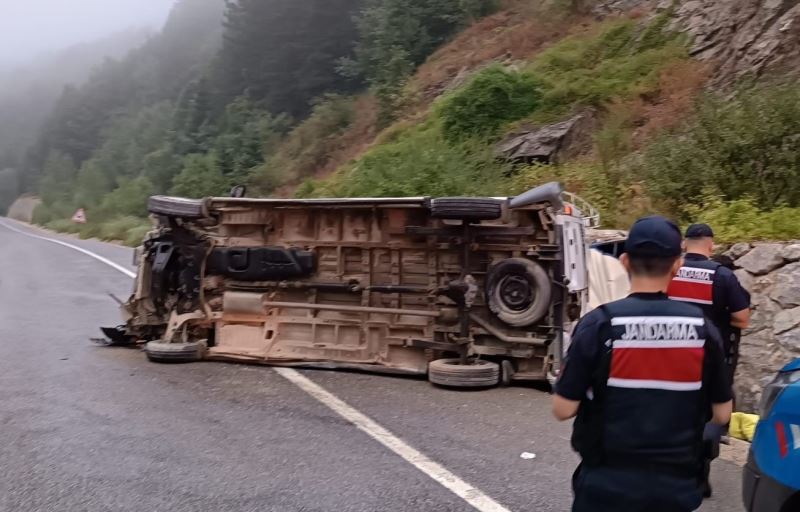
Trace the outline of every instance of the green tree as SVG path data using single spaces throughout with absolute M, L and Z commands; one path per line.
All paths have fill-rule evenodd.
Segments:
M 75 184 L 74 202 L 76 206 L 86 208 L 96 208 L 103 202 L 104 196 L 114 189 L 114 184 L 112 179 L 98 164 L 95 160 L 88 160 L 81 168 L 78 172 Z
M 226 195 L 232 183 L 224 176 L 216 166 L 213 155 L 192 154 L 187 156 L 184 160 L 183 169 L 174 181 L 171 193 L 176 195 L 194 198 L 201 198 L 211 196 Z
M 324 93 L 352 89 L 336 72 L 336 61 L 350 52 L 356 35 L 352 17 L 362 0 L 227 0 L 224 44 L 219 58 L 216 62 L 216 76 L 227 101 L 243 94 L 262 103 L 269 111 L 301 117 L 308 113 L 311 101 Z
M 289 126 L 288 118 L 284 116 L 273 117 L 268 113 L 257 108 L 253 102 L 245 98 L 239 98 L 228 106 L 218 126 L 218 134 L 213 143 L 213 153 L 216 158 L 216 165 L 229 182 L 235 184 L 243 184 L 247 182 L 252 170 L 264 162 L 266 152 L 271 150 L 277 140 L 284 136 Z
M 493 0 L 366 0 L 366 4 L 355 19 L 359 36 L 353 57 L 341 60 L 340 71 L 346 76 L 362 77 L 374 89 L 380 98 L 384 120 L 390 119 L 398 105 L 403 85 L 415 68 L 419 65 L 454 33 L 474 18 L 487 14 L 496 6 Z
M 74 180 L 77 173 L 77 169 L 73 160 L 70 156 L 53 150 L 48 156 L 44 164 L 43 171 L 44 175 L 40 184 L 40 194 L 44 203 L 49 204 L 71 204 Z
M 4 169 L 0 169 L 0 215 L 4 215 L 19 194 L 19 181 L 18 170 L 10 168 L 6 168 Z
M 759 208 L 768 209 L 783 205 L 794 207 L 800 205 L 800 151 L 800 90 L 793 84 L 780 86 L 764 86 L 743 88 L 733 97 L 709 95 L 701 103 L 696 117 L 683 132 L 665 135 L 648 149 L 640 166 L 634 168 L 634 172 L 647 177 L 650 191 L 678 212 L 687 204 L 697 203 L 710 192 L 726 201 L 751 198 Z
M 102 212 L 114 215 L 137 216 L 141 217 L 146 215 L 148 198 L 153 194 L 153 184 L 145 177 L 139 177 L 135 179 L 123 181 L 117 189 L 106 195 L 101 207 Z

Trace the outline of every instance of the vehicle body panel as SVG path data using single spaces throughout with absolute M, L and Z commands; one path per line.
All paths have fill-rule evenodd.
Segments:
M 750 512 L 778 511 L 789 510 L 781 507 L 800 505 L 800 379 L 784 387 L 770 408 L 758 423 L 749 458 L 744 474 L 743 492 L 745 505 Z M 795 374 L 800 371 L 800 358 L 781 369 L 781 375 Z

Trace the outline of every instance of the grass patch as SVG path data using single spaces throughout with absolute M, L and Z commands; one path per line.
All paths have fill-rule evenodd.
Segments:
M 153 229 L 150 220 L 132 216 L 121 216 L 102 222 L 90 222 L 86 224 L 77 224 L 67 219 L 56 219 L 48 222 L 43 226 L 53 231 L 78 235 L 82 239 L 98 238 L 102 240 L 122 243 L 128 246 L 135 247 L 141 244 L 146 233 Z
M 540 54 L 526 69 L 542 81 L 544 93 L 541 106 L 531 120 L 547 121 L 559 118 L 577 106 L 603 106 L 615 99 L 622 99 L 657 91 L 661 70 L 667 65 L 689 57 L 685 38 L 678 34 L 667 31 L 665 21 L 669 19 L 663 13 L 642 29 L 635 20 L 615 20 L 603 23 L 589 33 L 568 37 Z
M 432 119 L 418 126 L 395 132 L 390 140 L 372 149 L 357 161 L 339 172 L 326 183 L 308 182 L 298 189 L 298 196 L 326 196 L 349 197 L 367 196 L 378 197 L 430 195 L 441 196 L 464 194 L 491 195 L 501 188 L 496 177 L 503 175 L 505 167 L 496 161 L 491 146 L 477 141 L 452 144 L 444 138 L 440 120 Z

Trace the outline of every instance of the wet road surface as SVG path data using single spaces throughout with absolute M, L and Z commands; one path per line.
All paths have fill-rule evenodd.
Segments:
M 131 280 L 118 271 L 73 250 L 0 228 L 0 457 L 5 475 L 0 481 L 0 511 L 337 511 L 472 511 L 469 504 L 269 368 L 218 363 L 171 366 L 150 364 L 138 350 L 93 347 L 88 339 L 98 336 L 97 326 L 118 324 L 118 313 L 109 293 L 124 299 L 130 292 Z M 570 503 L 569 480 L 577 460 L 569 448 L 569 427 L 550 418 L 548 395 L 540 389 L 516 387 L 478 392 L 457 392 L 434 388 L 423 380 L 338 372 L 305 371 L 301 373 L 511 511 L 566 511 Z M 715 496 L 700 509 L 705 512 L 740 511 L 740 468 L 726 461 L 715 462 Z M 60 237 L 130 269 L 131 250 L 103 243 Z M 520 459 L 521 452 L 536 453 L 535 459 Z

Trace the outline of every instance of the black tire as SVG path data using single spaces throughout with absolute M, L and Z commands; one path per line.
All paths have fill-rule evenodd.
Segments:
M 148 201 L 148 211 L 153 214 L 184 218 L 187 219 L 199 219 L 208 217 L 205 204 L 203 200 L 188 199 L 184 198 L 163 196 L 151 196 Z
M 513 378 L 515 371 L 513 363 L 509 360 L 503 360 L 500 365 L 501 369 L 500 385 L 504 387 L 508 387 L 512 384 Z
M 493 362 L 482 360 L 474 360 L 467 364 L 462 364 L 460 359 L 439 359 L 429 363 L 428 379 L 432 383 L 440 386 L 458 388 L 480 388 L 497 386 L 500 379 L 500 366 Z
M 491 311 L 502 321 L 511 327 L 527 327 L 541 320 L 548 312 L 551 304 L 552 288 L 550 278 L 544 269 L 537 263 L 523 258 L 511 258 L 502 261 L 489 269 L 486 281 L 486 301 Z
M 145 345 L 145 353 L 150 361 L 160 363 L 185 363 L 196 362 L 202 360 L 205 353 L 206 345 L 202 342 L 180 343 L 166 343 L 159 341 L 151 341 Z
M 497 199 L 487 198 L 473 198 L 452 197 L 448 198 L 442 198 L 432 199 L 430 207 L 432 218 L 473 221 L 488 220 L 495 220 L 501 217 L 502 213 L 502 201 Z

